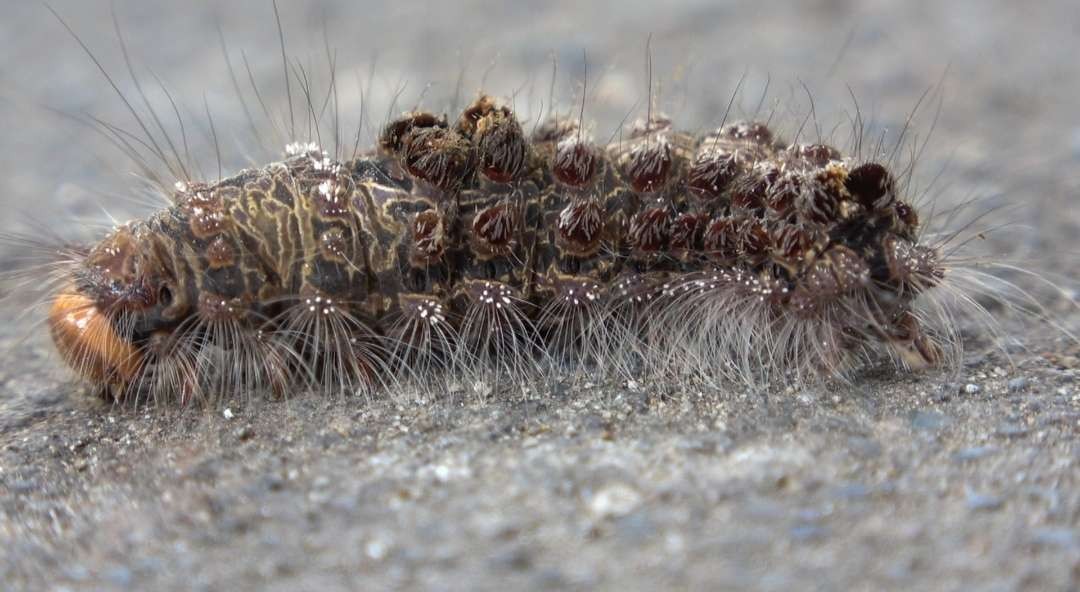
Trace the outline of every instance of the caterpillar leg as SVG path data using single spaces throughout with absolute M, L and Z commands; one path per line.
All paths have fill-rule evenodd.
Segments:
M 885 342 L 890 349 L 901 361 L 906 366 L 913 369 L 923 369 L 940 365 L 945 357 L 942 348 L 930 337 L 926 335 L 918 318 L 910 311 L 904 311 L 884 331 Z
M 517 290 L 501 282 L 486 280 L 470 280 L 462 283 L 455 296 L 456 307 L 463 310 L 458 347 L 455 352 L 453 365 L 475 380 L 491 379 L 497 382 L 509 381 L 514 382 L 536 375 L 540 369 L 538 358 L 538 333 L 528 313 L 529 303 L 520 296 Z
M 567 366 L 584 370 L 591 364 L 604 364 L 609 360 L 614 342 L 613 324 L 606 311 L 606 293 L 598 282 L 588 277 L 563 276 L 546 281 L 548 297 L 539 315 L 536 323 L 548 353 L 549 362 L 556 368 Z
M 347 394 L 357 392 L 368 394 L 399 381 L 393 374 L 390 351 L 386 346 L 386 340 L 356 313 L 348 302 L 312 292 L 308 293 L 289 307 L 280 323 L 279 333 L 292 344 L 292 353 L 302 369 L 302 376 L 310 388 L 338 394 Z
M 409 372 L 422 384 L 431 384 L 445 370 L 450 366 L 459 338 L 449 304 L 431 295 L 410 293 L 398 295 L 398 311 L 388 325 L 387 333 L 388 347 L 395 366 L 395 372 Z
M 228 299 L 205 292 L 200 301 L 197 314 L 166 336 L 160 335 L 155 345 L 156 357 L 155 380 L 182 400 L 228 397 L 235 393 L 250 395 L 268 391 L 279 397 L 286 395 L 295 367 L 289 345 L 266 320 L 240 298 Z

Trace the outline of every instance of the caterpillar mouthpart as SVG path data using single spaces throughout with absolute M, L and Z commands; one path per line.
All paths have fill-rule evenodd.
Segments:
M 89 297 L 76 292 L 64 291 L 55 296 L 48 315 L 48 324 L 53 342 L 64 361 L 83 378 L 101 384 L 128 383 L 136 377 L 142 364 L 142 357 L 132 343 L 121 337 L 110 320 Z

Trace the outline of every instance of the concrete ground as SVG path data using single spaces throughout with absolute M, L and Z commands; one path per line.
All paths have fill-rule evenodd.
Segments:
M 223 589 L 759 589 L 1076 590 L 1080 585 L 1080 347 L 1065 333 L 1080 326 L 1076 307 L 1080 130 L 1075 2 L 816 1 L 760 6 L 737 2 L 545 4 L 280 3 L 288 50 L 320 96 L 326 89 L 327 45 L 336 64 L 341 121 L 356 121 L 363 86 L 369 123 L 378 124 L 391 106 L 449 108 L 461 73 L 466 99 L 482 84 L 533 113 L 548 100 L 552 53 L 558 58 L 556 105 L 567 111 L 577 101 L 588 55 L 587 119 L 596 120 L 596 137 L 609 136 L 627 113 L 645 109 L 645 42 L 652 48 L 655 104 L 691 130 L 716 125 L 741 76 L 737 113 L 772 113 L 790 138 L 809 109 L 808 88 L 823 135 L 844 145 L 855 96 L 871 137 L 896 132 L 920 105 L 902 152 L 933 133 L 911 189 L 946 206 L 977 197 L 988 256 L 1043 275 L 1063 290 L 1021 272 L 1004 272 L 1052 313 L 1055 325 L 1014 318 L 984 298 L 1005 334 L 996 336 L 965 326 L 971 347 L 962 368 L 918 374 L 868 370 L 852 386 L 750 392 L 658 383 L 555 383 L 479 399 L 466 393 L 432 393 L 374 401 L 328 401 L 312 396 L 194 411 L 108 406 L 71 385 L 13 282 L 4 283 L 0 344 L 0 587 L 6 590 Z M 61 114 L 88 113 L 136 131 L 109 85 L 44 6 L 22 3 L 7 7 L 0 28 L 0 192 L 8 231 L 27 232 L 35 218 L 62 236 L 93 235 L 103 207 L 120 219 L 146 210 L 128 174 L 134 165 L 100 137 Z M 218 26 L 246 90 L 244 57 L 280 125 L 286 120 L 277 33 L 269 1 L 116 3 L 117 15 L 137 72 L 172 130 L 175 120 L 153 76 L 165 81 L 185 118 L 190 150 L 212 176 L 217 168 L 204 105 L 211 111 L 226 170 L 277 149 L 271 125 L 254 112 L 263 148 L 248 128 L 222 57 Z M 135 97 L 105 2 L 53 2 L 129 96 Z M 0 269 L 18 266 L 19 247 L 0 250 Z M 769 98 L 756 108 L 766 79 Z

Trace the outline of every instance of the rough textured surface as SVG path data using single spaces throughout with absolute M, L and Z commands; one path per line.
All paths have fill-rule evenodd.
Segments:
M 997 349 L 974 351 L 956 375 L 867 374 L 851 387 L 762 394 L 650 384 L 542 385 L 511 393 L 458 392 L 415 399 L 330 402 L 311 397 L 193 412 L 108 407 L 68 386 L 41 332 L 16 321 L 23 305 L 7 300 L 0 337 L 7 347 L 0 373 L 0 579 L 7 589 L 276 589 L 564 587 L 888 588 L 1069 590 L 1080 586 L 1080 401 L 1076 344 L 1041 324 L 1009 322 Z M 371 119 L 379 121 L 401 79 L 410 83 L 401 103 L 413 104 L 424 83 L 434 82 L 425 105 L 448 103 L 463 60 L 473 89 L 497 52 L 486 86 L 507 95 L 533 84 L 546 101 L 550 51 L 560 55 L 560 95 L 570 97 L 580 78 L 580 48 L 588 48 L 593 113 L 606 135 L 643 94 L 642 49 L 651 31 L 665 110 L 689 126 L 714 123 L 743 71 L 750 70 L 743 110 L 753 112 L 765 74 L 771 74 L 779 119 L 794 129 L 807 109 L 799 79 L 812 90 L 825 132 L 845 119 L 847 84 L 876 121 L 871 135 L 899 127 L 924 90 L 944 76 L 946 99 L 930 148 L 921 160 L 925 181 L 948 167 L 929 193 L 945 204 L 981 197 L 980 209 L 1016 204 L 987 220 L 1022 228 L 990 234 L 987 247 L 1068 287 L 1075 286 L 1080 121 L 1075 113 L 1077 8 L 1064 0 L 1027 8 L 1011 2 L 821 2 L 762 8 L 704 2 L 673 8 L 557 5 L 540 14 L 476 2 L 450 8 L 282 7 L 291 50 L 306 64 L 323 59 L 322 22 L 340 53 L 342 107 L 357 106 L 355 78 L 366 76 L 370 54 L 380 52 Z M 72 217 L 99 217 L 98 203 L 125 217 L 131 164 L 88 131 L 40 107 L 94 113 L 133 130 L 120 102 L 47 11 L 29 2 L 11 9 L 0 28 L 3 50 L 0 71 L 0 174 L 6 211 L 31 213 L 67 235 Z M 117 3 L 122 29 L 144 77 L 152 70 L 168 82 L 193 120 L 189 137 L 207 172 L 216 168 L 201 106 L 206 94 L 229 168 L 243 164 L 249 146 L 243 115 L 231 92 L 214 28 L 220 22 L 235 58 L 243 47 L 270 101 L 280 94 L 272 8 L 254 0 L 216 9 L 210 5 Z M 57 7 L 116 75 L 124 71 L 104 2 L 62 2 Z M 1073 329 L 1080 316 L 1036 280 L 1015 275 Z M 26 230 L 13 216 L 7 227 Z

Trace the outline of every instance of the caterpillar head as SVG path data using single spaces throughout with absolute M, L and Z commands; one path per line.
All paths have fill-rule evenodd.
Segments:
M 116 229 L 88 251 L 84 261 L 77 266 L 70 283 L 54 297 L 48 320 L 52 339 L 65 362 L 82 377 L 101 384 L 130 383 L 143 366 L 143 344 L 154 332 L 178 322 L 182 306 L 176 302 L 175 282 L 168 270 L 168 258 L 164 256 L 146 224 L 126 224 Z

